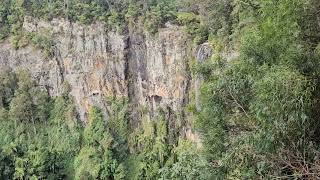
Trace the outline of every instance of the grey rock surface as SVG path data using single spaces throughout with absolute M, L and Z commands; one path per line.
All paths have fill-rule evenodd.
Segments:
M 49 22 L 26 17 L 23 27 L 26 31 L 44 34 L 53 39 L 55 43 L 53 58 L 46 58 L 40 50 L 28 45 L 17 50 L 12 48 L 8 40 L 0 43 L 0 68 L 23 69 L 27 69 L 40 84 L 47 89 L 51 96 L 61 95 L 63 83 L 68 82 L 71 87 L 71 93 L 74 97 L 81 121 L 86 122 L 89 108 L 94 105 L 101 107 L 107 118 L 108 114 L 105 98 L 109 96 L 128 97 L 133 114 L 132 118 L 137 119 L 142 115 L 138 113 L 138 108 L 146 108 L 148 115 L 152 118 L 159 108 L 163 110 L 169 120 L 176 114 L 180 112 L 188 101 L 190 78 L 188 71 L 188 40 L 184 34 L 182 28 L 172 25 L 159 30 L 157 36 L 152 36 L 145 32 L 132 30 L 125 35 L 120 35 L 106 29 L 104 25 L 99 22 L 84 26 L 78 23 L 72 23 L 62 19 L 54 19 Z
M 210 58 L 213 54 L 213 49 L 209 43 L 204 43 L 200 45 L 199 45 L 195 56 L 197 63 L 201 64 L 203 63 Z M 194 79 L 194 83 L 195 99 L 196 106 L 197 110 L 201 110 L 200 95 L 201 97 L 201 86 L 203 83 L 203 77 L 201 74 L 197 74 Z

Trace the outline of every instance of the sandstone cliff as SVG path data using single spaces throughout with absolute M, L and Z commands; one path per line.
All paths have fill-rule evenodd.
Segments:
M 188 101 L 191 79 L 188 70 L 188 41 L 181 27 L 168 25 L 168 27 L 159 30 L 158 34 L 154 36 L 140 30 L 131 30 L 123 36 L 106 29 L 102 23 L 96 23 L 86 26 L 76 23 L 72 23 L 62 19 L 55 19 L 48 22 L 26 17 L 23 25 L 24 31 L 44 34 L 53 39 L 55 45 L 53 57 L 48 58 L 39 50 L 30 45 L 16 50 L 10 46 L 9 39 L 0 44 L 0 69 L 9 68 L 14 70 L 21 69 L 27 69 L 38 82 L 53 96 L 59 95 L 62 91 L 64 82 L 68 82 L 71 87 L 71 93 L 74 97 L 81 121 L 86 122 L 89 107 L 95 105 L 102 108 L 107 118 L 107 107 L 105 98 L 109 96 L 128 97 L 132 112 L 132 119 L 137 119 L 142 115 L 136 108 L 146 108 L 148 117 L 153 117 L 159 107 L 164 111 L 168 120 L 172 120 L 181 114 L 183 107 Z

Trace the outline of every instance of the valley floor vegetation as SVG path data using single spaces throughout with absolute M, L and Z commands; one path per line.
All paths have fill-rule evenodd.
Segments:
M 161 111 L 155 119 L 142 118 L 138 127 L 130 127 L 127 108 L 128 99 L 106 98 L 111 108 L 108 123 L 103 121 L 104 117 L 100 109 L 96 107 L 91 108 L 86 126 L 79 122 L 72 98 L 66 83 L 64 93 L 58 97 L 49 97 L 47 92 L 33 81 L 25 71 L 0 71 L 0 179 L 316 179 L 320 178 L 320 103 L 320 44 L 320 1 L 314 0 L 170 0 L 52 0 L 45 1 L 30 0 L 2 0 L 0 4 L 0 39 L 10 38 L 14 48 L 20 48 L 22 36 L 27 38 L 50 55 L 53 41 L 33 33 L 27 37 L 21 28 L 25 16 L 49 20 L 53 18 L 64 18 L 86 24 L 95 21 L 100 21 L 119 33 L 126 33 L 131 26 L 141 25 L 149 32 L 153 34 L 167 22 L 182 26 L 193 41 L 190 47 L 194 47 L 204 42 L 210 43 L 215 52 L 212 58 L 199 65 L 190 57 L 190 67 L 193 76 L 201 74 L 204 80 L 201 90 L 201 110 L 197 110 L 192 102 L 186 107 L 186 113 L 191 119 L 196 130 L 200 133 L 203 145 L 202 149 L 197 149 L 193 143 L 181 138 L 170 138 L 168 125 Z M 222 55 L 234 50 L 239 53 L 239 57 L 231 62 L 226 61 Z
M 25 71 L 12 72 L 6 71 L 0 73 L 1 106 L 0 111 L 0 179 L 152 179 L 156 178 L 165 179 L 177 178 L 182 179 L 192 179 L 200 177 L 206 178 L 206 169 L 209 165 L 204 161 L 199 161 L 200 157 L 196 152 L 196 148 L 191 142 L 181 139 L 174 143 L 169 142 L 167 124 L 161 115 L 154 120 L 142 119 L 141 126 L 131 130 L 128 124 L 126 116 L 127 112 L 127 100 L 123 99 L 107 98 L 106 100 L 110 105 L 108 122 L 106 124 L 100 108 L 92 107 L 89 113 L 89 119 L 85 127 L 79 122 L 72 98 L 69 94 L 69 88 L 66 83 L 62 96 L 50 98 L 47 92 L 36 84 Z

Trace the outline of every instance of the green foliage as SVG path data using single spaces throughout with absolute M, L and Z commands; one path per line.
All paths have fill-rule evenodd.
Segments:
M 209 35 L 208 27 L 202 20 L 200 15 L 196 15 L 195 13 L 191 12 L 179 12 L 177 15 L 176 21 L 177 21 L 179 25 L 181 25 L 185 26 L 185 30 L 187 34 L 188 34 L 192 37 L 194 41 L 194 45 L 198 45 L 204 42 L 208 39 L 208 33 Z
M 265 179 L 279 177 L 302 177 L 293 173 L 302 172 L 302 167 L 295 166 L 286 168 L 286 164 L 294 164 L 298 158 L 287 158 L 291 155 L 278 153 L 282 151 L 289 152 L 293 154 L 303 154 L 310 145 L 318 142 L 314 141 L 315 132 L 320 131 L 316 121 L 318 117 L 313 110 L 317 105 L 318 93 L 314 93 L 318 85 L 314 83 L 318 72 L 316 60 L 317 56 L 313 51 L 313 40 L 303 38 L 305 32 L 311 32 L 300 17 L 309 6 L 310 1 L 284 1 L 264 0 L 262 1 L 235 1 L 231 4 L 233 8 L 232 17 L 237 17 L 234 27 L 226 25 L 227 28 L 233 27 L 232 37 L 236 41 L 240 52 L 240 57 L 230 62 L 223 59 L 212 59 L 194 69 L 206 78 L 201 90 L 202 98 L 202 107 L 197 116 L 197 125 L 201 134 L 207 159 L 215 164 L 212 170 L 214 177 L 225 179 Z M 314 156 L 312 153 L 302 157 L 306 163 L 301 166 L 318 167 L 318 164 L 312 164 Z M 220 32 L 210 30 L 216 42 Z M 311 174 L 317 170 L 311 170 L 307 173 L 306 178 L 315 177 Z M 215 6 L 221 2 L 217 1 L 210 5 Z M 279 164 L 278 158 L 287 163 Z
M 9 113 L 10 119 L 14 120 L 16 123 L 21 122 L 27 122 L 32 119 L 32 100 L 30 94 L 29 94 L 26 92 L 21 92 L 14 97 L 10 105 L 10 109 Z
M 65 131 L 66 124 L 65 119 L 69 111 L 67 107 L 61 104 L 57 104 L 51 112 L 51 100 L 46 91 L 40 89 L 25 71 L 20 71 L 16 73 L 6 71 L 1 74 L 1 83 L 2 105 L 0 115 L 0 132 L 1 136 L 0 147 L 0 173 L 1 179 L 59 179 L 64 177 L 71 176 L 72 169 L 68 171 L 70 161 L 72 161 L 73 152 L 78 151 L 79 144 L 79 134 L 75 131 Z M 58 124 L 57 120 L 58 116 L 62 118 Z M 61 99 L 64 103 L 68 104 L 65 99 Z M 60 108 L 57 112 L 57 105 Z M 69 144 L 75 144 L 71 147 Z M 72 118 L 69 115 L 67 118 Z
M 107 148 L 111 140 L 110 139 L 110 135 L 106 132 L 106 128 L 101 110 L 95 107 L 93 107 L 90 112 L 89 115 L 89 121 L 84 131 L 84 135 L 85 141 L 87 145 L 92 145 L 97 146 L 104 145 L 104 142 L 106 142 Z
M 185 25 L 187 25 L 193 22 L 200 22 L 200 20 L 198 16 L 193 13 L 185 12 L 181 12 L 183 13 L 178 13 L 177 16 L 177 20 L 180 24 Z
M 98 21 L 105 22 L 110 29 L 115 30 L 119 33 L 124 33 L 128 25 L 132 28 L 137 19 L 141 18 L 144 19 L 145 27 L 153 33 L 157 32 L 157 28 L 161 27 L 165 22 L 174 20 L 177 9 L 176 8 L 175 1 L 164 0 L 160 1 L 129 1 L 125 0 L 117 1 L 109 1 L 94 0 L 90 1 L 74 0 L 39 1 L 35 0 L 30 0 L 26 1 L 22 0 L 18 0 L 10 1 L 6 0 L 5 2 L 1 2 L 0 7 L 0 24 L 3 25 L 0 29 L 0 39 L 3 39 L 11 33 L 14 35 L 21 34 L 22 26 L 25 15 L 41 18 L 46 20 L 50 20 L 53 18 L 65 18 L 72 21 L 76 21 L 86 25 Z M 19 38 L 17 37 L 11 41 L 15 48 L 19 48 L 18 44 Z
M 7 70 L 4 70 L 0 72 L 0 106 L 3 107 L 8 107 L 9 104 L 14 95 L 14 91 L 17 85 L 17 81 L 15 76 L 16 75 Z
M 0 29 L 0 40 L 1 40 L 7 36 L 9 32 L 8 22 L 6 21 L 8 21 L 7 16 L 9 9 L 8 4 L 9 6 L 8 0 L 4 1 L 1 1 L 0 4 L 0 26 L 1 24 Z
M 68 97 L 57 97 L 54 101 L 52 109 L 50 113 L 49 122 L 44 124 L 50 125 L 48 131 L 48 147 L 51 151 L 59 153 L 66 152 L 71 156 L 78 152 L 80 144 L 80 134 L 79 130 L 81 129 L 78 123 L 77 116 L 73 102 L 71 97 L 67 96 Z
M 133 22 L 134 24 L 135 18 L 137 18 L 139 14 L 139 7 L 135 4 L 130 4 L 127 11 L 125 15 L 125 19 L 129 24 L 130 25 L 132 26 Z
M 185 179 L 189 180 L 196 179 L 211 179 L 210 168 L 209 164 L 206 161 L 201 155 L 201 154 L 200 150 L 195 147 L 194 143 L 187 140 L 179 139 L 179 142 L 177 147 L 173 149 L 174 155 L 175 155 L 177 160 L 173 163 L 167 163 L 167 166 L 166 166 L 160 170 L 160 174 L 161 178 L 159 179 Z
M 228 42 L 229 38 L 232 34 L 232 29 L 234 22 L 236 22 L 237 17 L 233 18 L 232 13 L 233 15 L 234 4 L 238 2 L 237 0 L 214 0 L 216 1 L 208 0 L 197 1 L 191 0 L 179 0 L 177 4 L 179 8 L 184 10 L 188 12 L 194 13 L 198 15 L 200 22 L 196 23 L 194 21 L 187 24 L 187 32 L 191 32 L 195 39 L 195 45 L 200 44 L 208 39 L 208 34 L 213 34 L 223 41 L 225 46 L 228 46 Z
M 82 148 L 78 156 L 75 160 L 75 169 L 76 167 L 75 179 L 97 179 L 99 176 L 100 171 L 101 167 L 101 159 L 99 158 L 98 153 L 96 149 L 92 147 L 86 147 Z
M 107 23 L 108 27 L 112 28 L 115 27 L 116 27 L 115 29 L 118 33 L 122 33 L 123 31 L 123 26 L 122 21 L 123 23 L 123 17 L 121 13 L 120 13 L 115 10 L 111 10 L 110 13 L 109 17 L 108 15 Z
M 196 127 L 201 136 L 201 148 L 197 148 L 193 143 L 182 139 L 172 138 L 172 132 L 180 129 L 172 130 L 172 122 L 168 122 L 165 116 L 159 112 L 152 116 L 144 115 L 139 122 L 131 122 L 129 100 L 115 97 L 108 98 L 105 104 L 107 108 L 102 110 L 96 107 L 91 108 L 84 129 L 78 121 L 78 116 L 70 93 L 70 86 L 66 85 L 61 96 L 52 98 L 31 79 L 28 74 L 22 71 L 14 73 L 7 71 L 0 71 L 0 179 L 195 179 L 272 179 L 276 178 L 317 179 L 320 165 L 317 159 L 319 152 L 319 77 L 320 38 L 318 21 L 320 17 L 318 11 L 320 4 L 315 0 L 205 0 L 199 1 L 189 0 L 133 1 L 69 0 L 44 1 L 32 0 L 2 0 L 0 4 L 0 40 L 10 37 L 12 46 L 17 49 L 24 47 L 29 43 L 42 50 L 48 59 L 54 54 L 54 43 L 49 34 L 26 33 L 21 29 L 26 15 L 47 20 L 54 18 L 63 18 L 85 24 L 101 21 L 111 30 L 124 33 L 143 24 L 144 28 L 153 35 L 168 22 L 183 26 L 196 45 L 209 41 L 217 55 L 202 64 L 192 65 L 191 70 L 204 78 L 204 83 L 201 89 L 201 110 L 190 107 L 190 115 L 182 113 L 181 117 L 196 117 Z M 241 55 L 230 62 L 223 53 L 235 50 Z M 133 123 L 139 127 L 129 127 Z
M 158 30 L 165 22 L 174 20 L 176 17 L 176 13 L 175 8 L 174 1 L 162 0 L 164 1 L 160 1 L 157 5 L 150 7 L 150 9 L 146 14 L 144 25 L 147 31 L 148 31 L 153 34 L 157 32 Z
M 81 150 L 79 154 L 75 160 L 75 167 L 76 171 L 75 175 L 76 179 L 112 179 L 115 177 L 113 176 L 121 177 L 124 172 L 123 167 L 119 167 L 117 160 L 113 158 L 112 147 L 113 140 L 111 136 L 106 129 L 103 117 L 101 110 L 94 106 L 90 111 L 89 116 L 89 121 L 84 131 L 84 135 L 85 145 Z
M 121 180 L 125 179 L 125 174 L 126 176 L 125 169 L 125 168 L 123 164 L 120 164 L 115 171 L 114 179 L 117 180 Z
M 129 144 L 134 143 L 131 148 L 132 155 L 128 159 L 127 163 L 128 169 L 128 173 L 127 178 L 132 179 L 205 179 L 210 178 L 210 173 L 205 171 L 208 171 L 209 166 L 196 149 L 193 143 L 180 139 L 177 148 L 175 144 L 171 144 L 169 140 L 168 129 L 167 123 L 161 113 L 152 121 L 145 116 L 139 129 L 135 129 L 135 132 L 130 136 L 134 138 L 129 140 Z
M 264 77 L 257 81 L 253 84 L 254 94 L 256 94 L 255 98 L 251 106 L 252 111 L 256 114 L 256 117 L 261 127 L 266 129 L 271 135 L 277 137 L 271 137 L 283 143 L 303 141 L 305 134 L 304 130 L 311 127 L 307 124 L 311 121 L 308 116 L 311 103 L 311 99 L 313 84 L 307 80 L 307 78 L 295 71 L 283 66 L 273 67 L 267 71 Z M 296 131 L 296 129 L 300 129 L 303 131 Z M 271 124 L 268 122 L 274 122 Z
M 13 177 L 14 171 L 15 170 L 14 163 L 14 159 L 13 154 L 14 154 L 16 150 L 15 148 L 16 148 L 14 144 L 11 144 L 6 146 L 1 146 L 3 147 L 0 153 L 0 173 L 1 171 L 0 175 L 1 179 L 5 179 L 8 178 Z
M 102 112 L 97 106 L 90 109 L 88 122 L 83 130 L 78 122 L 77 115 L 72 98 L 69 94 L 70 88 L 66 83 L 61 97 L 50 98 L 46 91 L 41 90 L 25 71 L 14 73 L 5 71 L 0 77 L 3 80 L 1 84 L 2 104 L 0 111 L 0 133 L 1 137 L 0 146 L 0 178 L 5 179 L 103 179 L 151 179 L 163 177 L 162 168 L 167 169 L 180 161 L 185 161 L 181 158 L 174 158 L 179 156 L 180 152 L 173 151 L 173 144 L 169 144 L 168 125 L 161 114 L 153 121 L 143 121 L 141 129 L 132 129 L 138 134 L 133 138 L 138 141 L 128 142 L 131 136 L 127 116 L 128 108 L 126 99 L 112 98 L 107 98 L 108 112 L 107 123 Z M 185 171 L 197 172 L 191 164 Z M 190 177 L 184 171 L 180 177 Z M 182 167 L 181 163 L 177 168 Z M 132 159 L 131 163 L 127 159 Z M 191 177 L 196 177 L 194 173 Z
M 127 142 L 129 133 L 128 116 L 127 118 L 128 108 L 128 101 L 126 98 L 122 98 L 108 97 L 107 99 L 107 103 L 109 107 L 108 110 L 108 116 L 107 126 L 114 139 L 114 143 L 115 155 L 119 160 L 124 160 L 126 157 L 128 153 L 128 147 Z
M 48 58 L 53 56 L 54 50 L 54 41 L 52 39 L 47 36 L 42 35 L 34 33 L 28 33 L 26 36 L 29 41 L 33 46 L 42 50 L 45 56 L 46 57 Z
M 23 20 L 25 13 L 23 5 L 24 5 L 24 1 L 22 0 L 13 0 L 10 2 L 10 6 L 9 8 L 10 14 L 7 14 L 8 23 L 11 29 L 11 31 L 13 34 L 17 34 L 22 26 Z

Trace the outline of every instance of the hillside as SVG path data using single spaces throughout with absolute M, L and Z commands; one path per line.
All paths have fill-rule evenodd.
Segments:
M 201 0 L 49 0 L 45 1 L 31 0 L 1 0 L 0 8 L 0 179 L 316 179 L 320 178 L 319 120 L 320 30 L 320 3 L 316 0 Z

